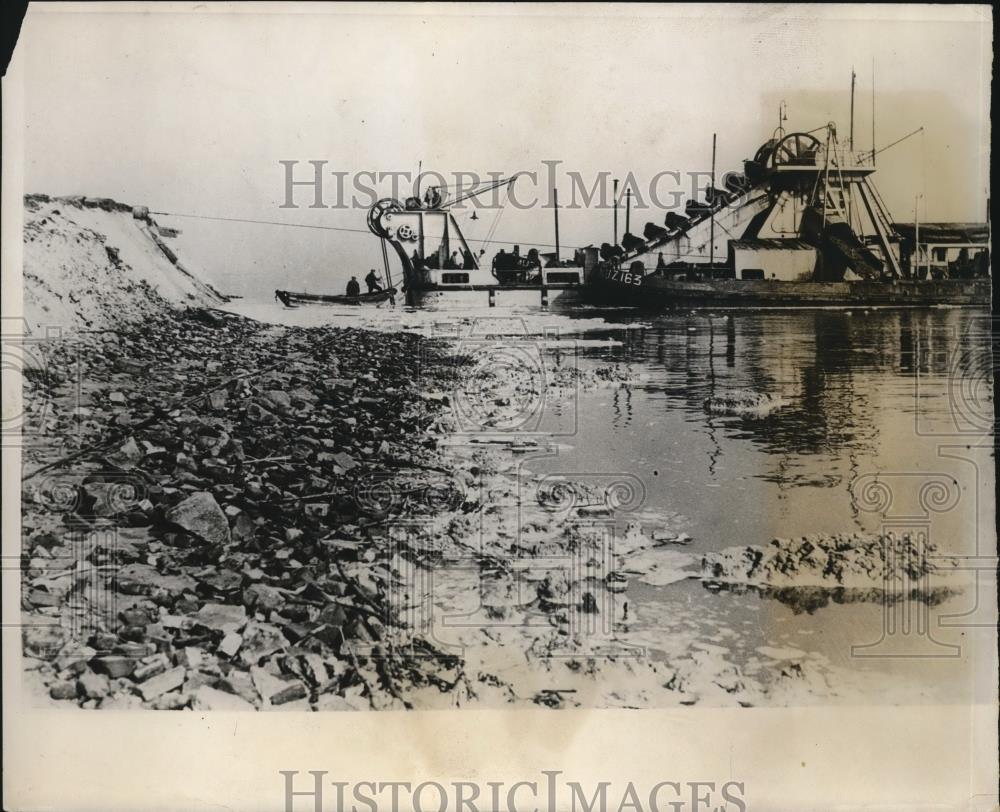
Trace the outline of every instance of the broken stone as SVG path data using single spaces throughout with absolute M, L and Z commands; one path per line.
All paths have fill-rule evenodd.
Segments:
M 205 603 L 194 617 L 197 624 L 206 628 L 217 631 L 232 631 L 242 627 L 247 620 L 245 606 L 213 603 Z
M 280 413 L 287 413 L 291 411 L 291 399 L 288 393 L 280 390 L 269 390 L 264 393 L 262 397 L 265 407 Z
M 176 664 L 191 669 L 196 669 L 200 667 L 203 659 L 201 650 L 193 646 L 189 646 L 180 649 L 176 657 Z
M 179 710 L 184 708 L 190 703 L 190 698 L 184 691 L 172 690 L 171 692 L 165 693 L 151 702 L 150 707 L 155 710 Z
M 167 659 L 163 654 L 158 654 L 150 661 L 137 666 L 132 674 L 135 680 L 141 682 L 147 680 L 165 672 L 169 664 Z
M 97 653 L 95 649 L 89 646 L 82 646 L 70 644 L 56 659 L 54 663 L 58 671 L 68 671 L 75 674 L 79 674 L 86 669 L 89 660 L 94 657 Z
M 341 696 L 333 694 L 324 694 L 319 697 L 316 707 L 318 711 L 354 711 L 359 709 L 355 704 L 351 704 Z
M 58 606 L 61 602 L 61 595 L 44 589 L 30 589 L 25 597 L 28 602 L 34 606 Z
M 201 604 L 197 597 L 191 594 L 185 593 L 180 596 L 174 603 L 174 610 L 181 614 L 192 614 L 198 611 Z M 192 578 L 192 586 L 195 584 Z
M 145 701 L 151 701 L 165 693 L 181 686 L 184 682 L 186 672 L 184 666 L 178 666 L 145 681 L 138 686 L 139 693 Z
M 345 471 L 348 471 L 358 466 L 358 463 L 349 455 L 343 452 L 340 452 L 333 454 L 333 459 L 336 464 Z
M 283 594 L 278 588 L 264 584 L 252 584 L 243 591 L 243 602 L 247 607 L 266 612 L 279 609 L 285 602 Z
M 237 653 L 242 645 L 243 639 L 237 632 L 229 632 L 218 645 L 217 652 L 229 658 L 233 658 Z
M 210 408 L 217 411 L 220 411 L 224 409 L 228 400 L 228 393 L 223 389 L 219 389 L 209 393 L 208 398 Z
M 254 534 L 255 525 L 252 519 L 242 511 L 234 520 L 231 530 L 231 535 L 234 540 L 242 540 L 252 538 Z
M 212 494 L 201 490 L 193 494 L 166 512 L 165 517 L 168 522 L 179 526 L 191 534 L 208 542 L 218 544 L 227 543 L 230 539 L 229 525 L 224 513 Z
M 216 591 L 222 593 L 228 593 L 237 590 L 242 584 L 242 576 L 240 573 L 230 569 L 215 569 L 208 572 L 198 574 L 198 579 Z
M 136 665 L 136 661 L 128 657 L 117 655 L 109 655 L 95 659 L 94 666 L 113 679 L 124 677 L 131 675 L 135 669 Z
M 77 698 L 77 683 L 67 680 L 54 682 L 50 687 L 49 691 L 51 698 L 58 700 L 68 700 Z
M 302 682 L 296 680 L 286 684 L 284 688 L 271 696 L 269 698 L 272 705 L 283 705 L 287 703 L 306 698 L 308 696 L 308 692 L 305 686 Z
M 196 585 L 196 581 L 188 576 L 180 575 L 160 574 L 154 567 L 139 562 L 122 566 L 117 573 L 117 588 L 119 592 L 128 595 L 152 595 L 153 591 L 162 590 L 175 594 L 194 589 Z
M 255 666 L 250 668 L 250 675 L 255 689 L 265 702 L 269 704 L 271 696 L 278 693 L 284 689 L 285 685 L 284 681 L 264 668 Z
M 89 699 L 101 699 L 109 694 L 110 684 L 107 676 L 88 670 L 82 673 L 79 678 L 77 684 L 78 692 L 85 697 Z
M 246 701 L 253 704 L 259 702 L 259 696 L 255 688 L 250 674 L 244 671 L 234 670 L 229 671 L 226 677 L 220 680 L 216 685 L 220 689 L 241 697 Z
M 192 671 L 188 670 L 182 690 L 185 695 L 191 695 L 201 687 L 214 684 L 215 680 L 215 676 L 201 671 Z
M 257 691 L 267 704 L 278 705 L 294 701 L 306 697 L 308 693 L 303 683 L 298 680 L 287 681 L 260 667 L 251 667 L 251 677 Z
M 134 607 L 123 609 L 119 614 L 121 621 L 127 626 L 147 626 L 150 622 L 150 618 L 145 609 Z
M 24 627 L 22 634 L 24 647 L 29 652 L 38 656 L 50 656 L 61 649 L 67 638 L 67 633 L 59 624 L 51 619 L 39 618 L 31 618 Z
M 284 649 L 287 643 L 286 639 L 277 626 L 265 623 L 258 623 L 251 621 L 247 625 L 243 636 L 241 658 L 248 665 L 257 664 L 261 659 Z
M 237 711 L 255 711 L 255 706 L 238 695 L 205 685 L 203 685 L 194 692 L 193 701 L 193 707 L 198 710 L 232 712 Z

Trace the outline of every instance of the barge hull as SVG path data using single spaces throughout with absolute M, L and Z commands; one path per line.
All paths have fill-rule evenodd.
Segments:
M 458 309 L 502 307 L 559 308 L 584 302 L 584 286 L 576 285 L 572 286 L 488 285 L 471 285 L 425 286 L 408 288 L 406 294 L 406 305 L 439 309 Z
M 620 285 L 604 282 L 595 282 L 588 287 L 588 299 L 595 304 L 627 304 L 643 307 L 865 307 L 923 307 L 932 306 L 989 307 L 991 303 L 991 284 L 989 279 L 963 280 L 898 281 L 885 283 L 865 280 L 836 282 L 793 282 L 770 280 L 737 280 L 681 281 L 647 277 L 641 285 Z

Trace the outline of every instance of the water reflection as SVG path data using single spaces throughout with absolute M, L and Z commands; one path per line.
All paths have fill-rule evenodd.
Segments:
M 755 595 L 763 599 L 773 599 L 790 608 L 795 615 L 806 614 L 810 615 L 832 604 L 841 605 L 864 603 L 882 606 L 890 606 L 903 601 L 915 601 L 930 607 L 935 607 L 960 594 L 962 590 L 943 586 L 914 588 L 905 592 L 899 591 L 887 592 L 880 588 L 862 588 L 806 586 L 772 587 L 711 581 L 702 581 L 703 588 L 711 592 L 726 592 L 738 595 Z
M 749 440 L 773 455 L 838 455 L 848 448 L 852 454 L 873 452 L 887 408 L 911 414 L 915 409 L 916 377 L 960 388 L 963 369 L 962 356 L 989 346 L 987 317 L 960 310 L 880 311 L 817 311 L 671 315 L 627 332 L 621 345 L 613 350 L 589 350 L 590 354 L 646 365 L 655 373 L 646 388 L 663 394 L 669 408 L 681 408 L 692 422 L 700 423 L 713 439 L 720 429 L 733 437 Z M 786 406 L 767 416 L 717 417 L 705 414 L 705 400 L 733 389 L 772 394 L 789 401 Z M 632 417 L 631 390 L 615 400 L 616 426 L 628 425 Z M 812 479 L 812 484 L 836 484 L 839 478 L 830 474 Z

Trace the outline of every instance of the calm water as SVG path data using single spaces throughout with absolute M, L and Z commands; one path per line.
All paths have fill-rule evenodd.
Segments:
M 646 495 L 641 509 L 679 514 L 694 542 L 686 549 L 700 551 L 818 533 L 894 530 L 926 533 L 944 552 L 967 555 L 993 555 L 996 547 L 993 525 L 994 462 L 990 429 L 993 415 L 989 315 L 957 310 L 919 311 L 817 311 L 678 314 L 587 333 L 587 338 L 617 337 L 622 344 L 607 348 L 582 346 L 575 355 L 582 366 L 615 360 L 648 377 L 639 384 L 580 396 L 575 407 L 576 428 L 557 457 L 527 463 L 534 471 L 577 472 L 599 481 L 622 473 L 639 479 Z M 697 629 L 705 641 L 727 645 L 737 661 L 761 645 L 788 645 L 821 652 L 834 662 L 857 671 L 882 671 L 921 681 L 930 700 L 968 698 L 976 657 L 992 652 L 992 629 L 940 628 L 939 623 L 988 624 L 996 592 L 986 571 L 978 584 L 936 607 L 918 606 L 936 640 L 963 646 L 959 657 L 852 658 L 851 647 L 880 640 L 884 615 L 880 604 L 822 601 L 810 605 L 753 594 L 711 594 L 697 583 L 631 590 L 640 618 L 649 622 L 644 641 L 654 648 L 679 623 Z M 787 404 L 764 418 L 709 415 L 704 400 L 737 388 L 780 396 Z M 893 638 L 881 652 L 933 655 L 954 652 L 931 643 Z M 891 504 L 879 501 L 889 491 Z

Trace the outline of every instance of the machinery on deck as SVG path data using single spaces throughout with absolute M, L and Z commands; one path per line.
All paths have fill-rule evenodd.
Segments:
M 368 212 L 368 229 L 382 240 L 384 260 L 388 263 L 385 245 L 394 249 L 401 263 L 407 304 L 415 306 L 462 307 L 509 305 L 546 306 L 556 301 L 578 301 L 582 296 L 583 268 L 545 261 L 535 248 L 522 257 L 516 245 L 509 254 L 504 248 L 499 251 L 488 268 L 481 263 L 485 251 L 473 252 L 451 210 L 457 203 L 514 183 L 517 175 L 456 194 L 450 200 L 440 187 L 430 187 L 423 198 L 409 197 L 404 204 L 390 198 L 379 200 Z
M 600 260 L 587 269 L 588 297 L 595 302 L 787 305 L 859 304 L 872 299 L 873 304 L 950 302 L 960 304 L 988 302 L 989 284 L 917 286 L 901 263 L 899 234 L 871 178 L 875 171 L 873 153 L 858 154 L 840 144 L 833 122 L 810 132 L 785 133 L 780 127 L 744 165 L 743 172 L 725 174 L 720 188 L 707 187 L 703 201 L 688 200 L 684 216 L 668 211 L 662 227 L 648 222 L 641 238 L 625 233 L 620 246 L 601 245 Z
M 592 304 L 777 306 L 989 304 L 990 292 L 988 254 L 965 265 L 985 271 L 960 278 L 917 278 L 901 250 L 902 239 L 873 181 L 876 150 L 860 153 L 840 143 L 834 122 L 807 132 L 786 132 L 781 125 L 739 172 L 728 172 L 716 186 L 713 148 L 712 183 L 685 204 L 683 212 L 667 211 L 661 224 L 647 222 L 640 237 L 626 230 L 618 244 L 616 198 L 615 243 L 578 249 L 572 262 L 559 262 L 558 209 L 556 205 L 556 254 L 500 250 L 487 267 L 482 261 L 484 250 L 474 254 L 452 211 L 456 203 L 514 183 L 517 175 L 448 196 L 443 187 L 430 187 L 423 198 L 381 199 L 368 212 L 368 229 L 380 238 L 388 277 L 388 245 L 393 248 L 401 263 L 408 305 L 542 305 L 589 300 Z

